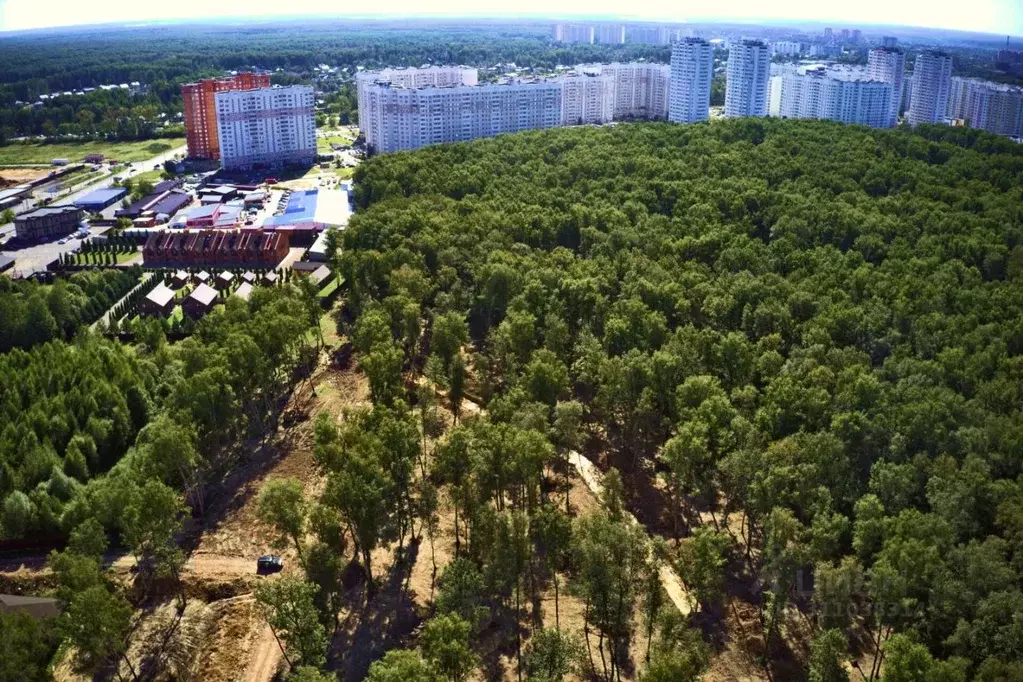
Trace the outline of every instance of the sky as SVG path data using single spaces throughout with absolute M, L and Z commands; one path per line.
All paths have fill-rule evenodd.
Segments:
M 515 0 L 514 15 L 537 17 L 579 17 L 612 16 L 635 20 L 688 21 L 796 21 L 833 23 L 837 26 L 899 25 L 974 31 L 1017 36 L 1023 35 L 1023 0 L 716 0 L 644 0 L 638 3 L 623 3 L 619 0 Z M 322 14 L 342 19 L 348 15 L 338 12 L 346 5 L 335 0 L 247 0 L 243 3 L 220 3 L 207 0 L 175 0 L 171 2 L 128 2 L 124 0 L 0 0 L 0 31 L 113 22 L 139 23 L 147 21 L 236 17 L 242 12 L 252 17 L 280 16 L 284 12 L 291 14 Z M 372 3 L 358 3 L 360 17 L 478 17 L 495 16 L 496 7 L 472 0 L 376 0 Z

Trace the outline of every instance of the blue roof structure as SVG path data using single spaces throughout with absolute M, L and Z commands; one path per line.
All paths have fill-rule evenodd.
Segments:
M 263 224 L 264 227 L 278 227 L 313 221 L 315 216 L 318 197 L 318 189 L 304 191 L 293 191 L 288 200 L 283 214 L 279 216 L 273 216 L 266 219 Z
M 348 193 L 336 191 L 328 191 L 321 195 L 318 189 L 303 191 L 292 191 L 282 215 L 268 217 L 261 226 L 268 229 L 296 226 L 322 228 L 333 225 L 347 225 L 348 209 Z
M 123 197 L 127 195 L 127 189 L 123 187 L 114 187 L 110 188 L 97 189 L 73 201 L 75 206 L 88 210 L 98 211 L 111 205 Z

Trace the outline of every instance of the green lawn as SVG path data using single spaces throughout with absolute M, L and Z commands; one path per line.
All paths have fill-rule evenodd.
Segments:
M 320 153 L 328 153 L 333 151 L 332 144 L 350 145 L 353 140 L 346 137 L 338 136 L 332 136 L 328 137 L 317 137 L 317 151 Z
M 148 170 L 132 177 L 132 182 L 136 185 L 143 180 L 147 180 L 154 185 L 162 181 L 163 168 L 156 170 Z
M 73 162 L 82 161 L 87 154 L 97 153 L 102 154 L 108 159 L 112 158 L 123 161 L 142 161 L 177 148 L 185 144 L 184 138 L 167 138 L 162 139 L 128 142 L 88 141 L 72 143 L 13 143 L 0 147 L 0 165 L 33 164 L 48 164 L 53 158 L 68 158 Z
M 335 277 L 331 282 L 318 293 L 319 298 L 326 298 L 333 294 L 333 292 L 337 290 L 341 283 L 342 277 Z

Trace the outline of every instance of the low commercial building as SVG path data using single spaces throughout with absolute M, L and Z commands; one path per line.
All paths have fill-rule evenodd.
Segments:
M 268 217 L 261 226 L 267 230 L 290 229 L 310 229 L 321 230 L 331 227 L 346 226 L 351 213 L 348 193 L 342 190 L 315 189 L 306 191 L 296 190 L 291 193 L 282 215 Z
M 182 184 L 181 178 L 158 183 L 151 193 L 127 207 L 116 211 L 114 217 L 125 217 L 134 221 L 141 217 L 163 215 L 172 217 L 192 202 L 192 195 L 179 189 Z
M 98 213 L 122 199 L 127 195 L 127 189 L 123 187 L 110 187 L 112 188 L 97 189 L 75 200 L 74 205 L 90 213 Z
M 237 227 L 240 221 L 241 207 L 216 204 L 210 204 L 190 209 L 185 212 L 185 226 L 190 229 L 231 229 Z
M 333 228 L 331 228 L 320 233 L 312 246 L 308 249 L 305 258 L 311 261 L 324 262 L 327 260 L 327 252 L 328 240 Z
M 254 272 L 250 271 L 246 271 L 241 275 L 243 282 L 251 284 L 255 284 L 258 278 Z
M 182 303 L 182 309 L 183 313 L 193 319 L 199 319 L 209 312 L 217 302 L 219 294 L 216 289 L 206 284 L 200 284 L 196 289 L 191 292 Z
M 147 316 L 168 317 L 173 313 L 175 292 L 169 287 L 164 284 L 160 284 L 147 294 L 138 304 L 138 311 L 141 316 Z
M 280 278 L 278 274 L 269 270 L 268 272 L 264 273 L 261 279 L 261 283 L 265 286 L 275 286 L 279 282 Z
M 83 211 L 75 206 L 49 206 L 35 209 L 17 216 L 15 222 L 15 233 L 20 240 L 33 241 L 65 236 L 77 230 L 83 217 Z
M 8 189 L 0 190 L 0 211 L 15 207 L 30 198 L 33 188 L 32 184 L 24 183 Z
M 235 199 L 239 198 L 243 195 L 237 187 L 230 185 L 222 185 L 214 187 L 208 187 L 200 190 L 198 194 L 201 204 L 211 204 L 226 203 Z

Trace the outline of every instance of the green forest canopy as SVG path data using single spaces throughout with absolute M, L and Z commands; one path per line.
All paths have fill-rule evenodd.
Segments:
M 980 678 L 994 679 L 1019 659 L 1023 533 L 1023 147 L 978 131 L 933 127 L 916 130 L 874 130 L 814 121 L 738 120 L 701 125 L 637 124 L 524 133 L 373 158 L 356 171 L 358 212 L 344 234 L 341 264 L 356 312 L 382 311 L 399 339 L 409 304 L 423 303 L 436 323 L 467 317 L 474 349 L 475 386 L 494 414 L 520 414 L 572 398 L 583 401 L 592 432 L 611 460 L 635 471 L 643 460 L 655 463 L 685 501 L 666 515 L 695 519 L 694 508 L 743 513 L 748 543 L 759 548 L 748 569 L 778 597 L 790 596 L 797 567 L 812 567 L 820 585 L 835 584 L 837 573 L 863 576 L 864 588 L 838 606 L 872 612 L 871 631 L 911 632 L 939 658 L 964 657 Z M 822 588 L 815 596 L 819 606 L 835 606 Z M 388 387 L 369 376 L 375 399 Z

